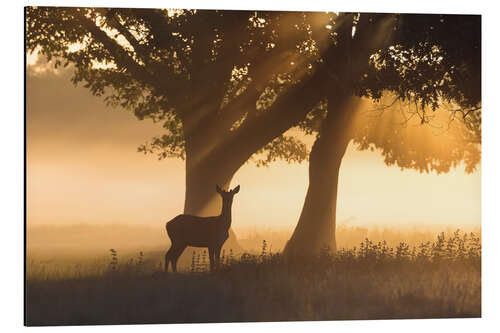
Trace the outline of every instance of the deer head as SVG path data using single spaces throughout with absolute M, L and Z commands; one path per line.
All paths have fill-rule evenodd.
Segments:
M 223 205 L 225 204 L 229 204 L 229 208 L 231 206 L 233 199 L 234 195 L 239 192 L 240 188 L 240 185 L 236 186 L 234 189 L 227 191 L 222 190 L 219 186 L 220 185 L 216 185 L 216 190 L 221 196 L 223 201 Z

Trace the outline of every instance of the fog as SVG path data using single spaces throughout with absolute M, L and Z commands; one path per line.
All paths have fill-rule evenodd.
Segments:
M 139 154 L 136 147 L 161 132 L 161 127 L 148 121 L 138 121 L 129 111 L 107 108 L 101 98 L 93 97 L 87 89 L 73 86 L 70 81 L 71 69 L 56 71 L 44 69 L 44 64 L 29 67 L 27 78 L 27 216 L 28 228 L 46 225 L 71 226 L 81 224 L 110 226 L 119 225 L 140 226 L 147 235 L 136 247 L 161 246 L 167 241 L 164 229 L 165 222 L 182 212 L 184 196 L 184 161 L 177 159 L 157 160 L 156 156 Z M 416 226 L 434 230 L 449 228 L 479 228 L 481 217 L 481 169 L 468 176 L 462 166 L 446 174 L 425 174 L 386 166 L 379 152 L 359 151 L 351 143 L 344 158 L 340 174 L 337 216 L 339 221 L 348 221 L 350 227 L 406 229 Z M 297 164 L 275 163 L 268 168 L 258 168 L 250 161 L 239 170 L 232 182 L 232 186 L 240 184 L 241 190 L 233 203 L 233 228 L 240 239 L 252 232 L 279 231 L 283 234 L 275 248 L 281 247 L 297 221 L 307 188 L 308 172 L 307 163 Z M 115 246 L 103 239 L 130 244 L 134 240 L 119 240 L 126 232 L 121 229 L 116 238 L 112 233 L 102 239 L 103 249 Z M 65 240 L 57 237 L 55 230 L 53 244 L 64 244 Z M 143 234 L 132 231 L 138 237 Z

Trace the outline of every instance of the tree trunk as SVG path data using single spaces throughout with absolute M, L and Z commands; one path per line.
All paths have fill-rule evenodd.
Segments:
M 207 158 L 202 161 L 193 158 L 193 154 L 187 153 L 186 160 L 186 185 L 184 211 L 185 214 L 200 216 L 215 216 L 221 214 L 222 201 L 216 190 L 216 184 L 224 189 L 228 188 L 235 173 L 241 166 L 226 160 L 222 160 L 214 158 Z M 230 229 L 228 239 L 223 247 L 234 252 L 240 252 L 242 249 L 238 243 L 235 233 Z M 197 163 L 192 163 L 194 159 Z
M 335 107 L 328 107 L 328 113 L 318 137 L 311 150 L 309 162 L 309 185 L 299 220 L 293 233 L 284 250 L 285 255 L 297 258 L 305 258 L 319 254 L 323 249 L 336 250 L 336 241 L 335 237 L 336 217 L 337 196 L 339 172 L 343 156 L 350 141 L 349 127 L 355 104 L 350 101 Z
M 186 164 L 186 189 L 185 196 L 184 213 L 199 216 L 214 216 L 220 214 L 221 203 L 215 189 L 217 184 L 223 189 L 228 187 L 233 176 L 234 175 L 230 171 L 224 172 L 220 169 L 221 166 L 216 164 L 210 167 L 203 165 L 190 165 L 189 161 L 189 157 L 187 157 L 188 160 Z

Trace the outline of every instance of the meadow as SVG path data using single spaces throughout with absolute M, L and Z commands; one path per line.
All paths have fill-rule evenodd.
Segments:
M 339 250 L 334 254 L 325 249 L 321 255 L 307 262 L 289 261 L 277 251 L 273 251 L 271 241 L 260 240 L 260 248 L 241 253 L 224 250 L 220 270 L 209 272 L 207 252 L 203 250 L 188 250 L 180 273 L 165 273 L 161 270 L 164 250 L 154 249 L 143 251 L 120 251 L 113 248 L 99 255 L 52 254 L 51 260 L 27 252 L 26 323 L 33 326 L 46 325 L 173 323 L 327 320 L 481 317 L 481 239 L 478 233 L 452 232 L 434 234 L 434 238 L 425 240 L 427 233 L 407 232 L 407 241 L 396 242 L 396 234 L 387 231 L 367 232 L 376 238 L 386 236 L 390 241 L 373 241 L 367 238 L 350 247 L 340 247 L 365 234 L 358 229 L 348 227 L 339 230 Z M 278 234 L 266 235 L 279 239 Z M 250 244 L 254 235 L 245 240 Z

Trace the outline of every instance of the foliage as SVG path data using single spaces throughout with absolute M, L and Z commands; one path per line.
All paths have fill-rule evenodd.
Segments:
M 286 61 L 280 67 L 275 61 L 285 52 L 298 63 L 303 63 L 308 56 L 306 52 L 297 51 L 296 46 L 307 36 L 302 29 L 293 29 L 297 22 L 289 18 L 293 16 L 299 21 L 302 14 L 288 14 L 268 12 L 181 10 L 85 8 L 44 7 L 27 7 L 26 43 L 28 52 L 38 51 L 49 59 L 55 59 L 55 66 L 71 64 L 75 66 L 74 84 L 83 83 L 95 96 L 102 96 L 110 106 L 120 106 L 133 112 L 139 120 L 148 118 L 164 124 L 165 134 L 139 147 L 139 151 L 146 153 L 157 153 L 159 158 L 174 157 L 185 158 L 186 137 L 206 136 L 204 141 L 209 142 L 210 135 L 229 135 L 230 129 L 241 127 L 242 116 L 247 114 L 250 119 L 259 110 L 265 110 L 276 98 L 277 93 L 292 82 L 297 75 Z M 290 148 L 289 141 L 276 139 L 275 143 L 280 146 L 270 152 L 270 159 L 279 158 L 301 160 L 305 158 L 293 149 L 285 153 L 278 153 Z M 288 32 L 286 39 L 282 36 L 277 44 L 277 28 Z M 276 22 L 271 29 L 270 22 Z
M 454 102 L 467 110 L 480 108 L 481 98 L 481 17 L 477 15 L 405 15 L 399 17 L 395 27 L 397 31 L 393 45 L 372 55 L 370 59 L 371 64 L 370 71 L 364 78 L 363 83 L 368 85 L 366 94 L 375 98 L 380 98 L 383 90 L 387 90 L 395 94 L 402 100 L 409 100 L 418 103 L 423 112 L 428 105 L 434 110 L 444 102 L 450 103 Z
M 450 114 L 461 113 L 469 130 L 451 135 L 458 142 L 448 155 L 425 149 L 421 144 L 418 151 L 404 148 L 409 142 L 398 136 L 400 130 L 388 131 L 385 138 L 369 130 L 355 137 L 361 149 L 379 148 L 389 164 L 425 171 L 434 170 L 445 172 L 462 160 L 466 161 L 467 171 L 473 171 L 479 161 L 481 90 L 481 43 L 480 16 L 459 15 L 277 12 L 128 9 L 27 7 L 27 51 L 38 50 L 58 65 L 72 63 L 75 67 L 74 84 L 83 83 L 93 94 L 104 97 L 106 103 L 132 110 L 137 118 L 163 122 L 166 133 L 139 147 L 140 152 L 157 154 L 159 158 L 186 156 L 186 138 L 202 145 L 210 145 L 222 141 L 242 146 L 235 138 L 258 143 L 245 155 L 265 154 L 264 158 L 257 158 L 257 165 L 266 165 L 281 158 L 291 163 L 307 159 L 307 150 L 299 139 L 282 134 L 294 125 L 311 135 L 319 130 L 326 111 L 326 98 L 332 89 L 378 101 L 388 94 L 412 107 L 411 113 L 418 115 L 422 124 L 432 124 L 432 112 L 444 104 L 452 105 Z M 463 145 L 461 140 L 464 135 L 473 137 L 476 142 Z M 300 112 L 292 110 L 291 106 L 306 108 Z M 299 95 L 294 89 L 313 92 Z M 377 119 L 372 119 L 371 127 L 377 127 Z M 263 137 L 261 133 L 273 133 Z M 214 135 L 220 140 L 213 142 Z M 270 117 L 275 112 L 279 117 Z
M 296 162 L 301 162 L 307 159 L 309 152 L 305 144 L 296 137 L 281 135 L 269 143 L 260 150 L 256 152 L 257 157 L 259 153 L 264 153 L 266 158 L 256 159 L 256 166 L 267 166 L 279 159 L 285 160 L 289 163 Z
M 370 57 L 370 65 L 357 86 L 357 95 L 368 97 L 377 101 L 393 99 L 391 103 L 381 103 L 383 110 L 402 115 L 402 119 L 393 123 L 390 128 L 384 128 L 386 136 L 375 133 L 379 124 L 367 124 L 364 131 L 354 136 L 361 150 L 373 147 L 380 149 L 388 165 L 396 164 L 402 168 L 412 168 L 422 171 L 448 172 L 452 166 L 457 166 L 461 161 L 465 162 L 466 172 L 473 172 L 480 161 L 481 123 L 481 17 L 477 15 L 402 15 L 397 17 L 392 45 L 387 48 L 379 50 Z M 413 116 L 429 128 L 421 131 L 424 135 L 435 126 L 435 118 L 448 118 L 446 126 L 440 132 L 440 136 L 435 134 L 434 144 L 423 149 L 418 140 L 409 140 L 407 125 Z
M 431 114 L 424 115 L 426 119 L 423 125 L 421 121 L 422 114 L 414 107 L 409 106 L 393 96 L 382 99 L 380 103 L 368 106 L 366 111 L 359 113 L 353 125 L 353 140 L 359 150 L 372 149 L 378 149 L 382 154 L 387 165 L 394 165 L 404 169 L 413 169 L 423 172 L 431 172 L 444 173 L 449 172 L 451 168 L 456 167 L 463 163 L 467 174 L 475 171 L 480 162 L 481 156 L 481 111 L 477 110 L 468 115 L 464 120 L 462 116 L 457 117 L 457 112 L 452 105 L 443 104 Z
M 356 94 L 380 102 L 378 106 L 380 118 L 385 118 L 386 122 L 378 119 L 375 112 L 371 120 L 358 127 L 359 131 L 353 135 L 359 149 L 379 149 L 384 157 L 386 164 L 423 171 L 447 172 L 463 161 L 467 172 L 473 172 L 480 162 L 481 148 L 481 16 L 441 15 L 399 15 L 394 26 L 395 31 L 391 45 L 374 53 L 370 58 L 370 65 L 356 86 Z M 422 125 L 417 132 L 418 122 Z M 380 134 L 382 126 L 385 135 Z M 393 118 L 390 123 L 386 118 Z

